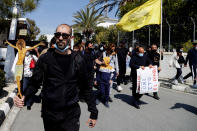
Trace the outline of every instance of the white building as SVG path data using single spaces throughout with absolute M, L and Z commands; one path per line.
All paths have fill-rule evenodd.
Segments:
M 97 25 L 99 27 L 103 27 L 107 28 L 112 25 L 114 25 L 118 23 L 118 20 L 117 19 L 113 19 L 108 17 L 106 17 L 102 20 L 105 21 Z

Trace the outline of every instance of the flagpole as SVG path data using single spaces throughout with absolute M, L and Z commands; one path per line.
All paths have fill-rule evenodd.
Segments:
M 161 1 L 161 19 L 160 32 L 160 63 L 161 63 L 162 49 L 163 49 L 162 44 L 162 22 L 163 24 L 162 17 L 163 17 L 162 14 L 162 0 Z

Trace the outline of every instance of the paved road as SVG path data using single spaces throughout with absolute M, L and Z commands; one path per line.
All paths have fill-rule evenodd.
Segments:
M 144 95 L 142 98 L 143 103 L 140 110 L 136 109 L 131 105 L 132 99 L 131 95 L 130 84 L 124 87 L 123 92 L 119 93 L 112 89 L 112 95 L 114 102 L 110 104 L 110 108 L 105 108 L 102 103 L 98 105 L 99 113 L 99 118 L 96 127 L 92 129 L 86 127 L 85 123 L 89 115 L 86 104 L 80 102 L 82 113 L 80 122 L 81 124 L 80 131 L 197 131 L 197 96 L 180 92 L 162 88 L 160 89 L 159 94 L 162 99 L 158 101 L 149 96 Z M 11 131 L 43 131 L 42 119 L 40 117 L 40 104 L 34 104 L 31 111 L 27 111 L 25 107 L 20 111 L 15 120 L 11 128 Z M 12 113 L 9 114 L 12 115 Z

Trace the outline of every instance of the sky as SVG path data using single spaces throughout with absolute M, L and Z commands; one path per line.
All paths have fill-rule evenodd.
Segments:
M 74 24 L 73 19 L 74 19 L 72 15 L 81 9 L 85 9 L 86 5 L 88 4 L 89 0 L 41 0 L 39 5 L 33 12 L 26 14 L 25 18 L 26 17 L 35 20 L 36 24 L 40 29 L 41 31 L 40 35 L 43 34 L 52 34 L 54 33 L 57 26 L 57 25 L 65 23 L 70 25 Z M 115 18 L 115 10 L 111 11 L 108 16 L 112 18 Z

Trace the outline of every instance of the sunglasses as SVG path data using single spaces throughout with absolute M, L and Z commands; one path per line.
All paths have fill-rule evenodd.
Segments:
M 70 34 L 57 32 L 55 33 L 54 34 L 56 38 L 60 38 L 61 35 L 63 39 L 68 39 L 70 36 Z

